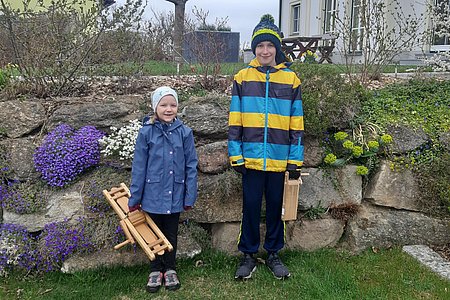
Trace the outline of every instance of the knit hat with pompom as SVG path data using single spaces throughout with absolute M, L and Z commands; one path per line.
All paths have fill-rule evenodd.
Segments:
M 287 61 L 285 54 L 281 51 L 281 43 L 283 36 L 283 34 L 278 27 L 274 24 L 274 20 L 273 16 L 269 14 L 264 14 L 261 18 L 260 22 L 256 26 L 253 31 L 252 37 L 251 48 L 254 55 L 255 53 L 256 46 L 260 43 L 264 41 L 269 41 L 275 45 L 276 51 L 276 63 L 278 64 Z

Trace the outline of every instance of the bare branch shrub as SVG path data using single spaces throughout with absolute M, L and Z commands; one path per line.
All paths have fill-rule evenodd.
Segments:
M 21 86 L 25 82 L 28 89 L 43 97 L 50 95 L 72 94 L 81 87 L 77 80 L 88 75 L 92 55 L 102 42 L 101 38 L 105 32 L 115 30 L 123 33 L 128 32 L 139 32 L 143 11 L 143 0 L 127 0 L 123 6 L 117 8 L 110 14 L 108 10 L 102 10 L 102 6 L 98 3 L 85 0 L 54 0 L 49 3 L 39 0 L 33 9 L 28 6 L 31 0 L 24 0 L 24 10 L 13 10 L 4 0 L 0 0 L 0 13 L 4 15 L 0 20 L 0 26 L 5 34 L 0 40 L 0 48 L 9 49 L 12 56 L 5 58 L 10 60 L 19 67 L 23 79 Z M 129 39 L 121 42 L 123 52 L 131 53 L 128 44 L 139 38 L 138 34 L 123 34 Z M 92 60 L 96 62 L 95 55 Z M 82 87 L 86 82 L 81 82 Z
M 359 13 L 356 14 L 359 21 L 359 30 L 352 30 L 352 6 L 344 6 L 343 13 L 338 10 L 335 15 L 336 27 L 336 35 L 344 42 L 336 47 L 344 58 L 346 63 L 347 73 L 351 80 L 358 80 L 365 85 L 372 79 L 378 79 L 383 67 L 393 62 L 396 56 L 402 52 L 409 51 L 415 46 L 423 44 L 423 36 L 426 23 L 426 17 L 422 14 L 418 14 L 412 2 L 409 8 L 403 7 L 398 0 L 393 0 L 387 5 L 385 1 L 375 0 L 360 0 Z M 356 57 L 362 57 L 356 62 Z M 356 69 L 361 72 L 355 73 Z M 409 13 L 405 12 L 408 8 Z
M 228 18 L 220 19 L 216 19 L 215 24 L 209 24 L 206 20 L 209 13 L 195 7 L 193 9 L 194 21 L 192 21 L 186 25 L 189 36 L 189 43 L 192 54 L 196 58 L 195 61 L 200 67 L 200 72 L 202 77 L 201 81 L 202 89 L 211 90 L 216 87 L 221 69 L 221 64 L 227 48 L 223 41 L 217 34 L 218 28 L 227 29 L 223 31 L 228 31 L 232 30 L 225 24 L 228 22 Z M 197 34 L 192 33 L 197 30 Z

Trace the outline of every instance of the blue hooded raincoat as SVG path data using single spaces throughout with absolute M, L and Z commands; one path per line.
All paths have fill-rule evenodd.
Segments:
M 144 211 L 157 214 L 169 214 L 182 212 L 185 206 L 194 206 L 197 196 L 197 168 L 198 160 L 194 144 L 193 131 L 176 118 L 172 124 L 163 124 L 157 120 L 153 120 L 147 117 L 144 121 L 144 125 L 140 130 L 137 138 L 132 166 L 131 196 L 129 200 L 129 206 L 140 204 Z

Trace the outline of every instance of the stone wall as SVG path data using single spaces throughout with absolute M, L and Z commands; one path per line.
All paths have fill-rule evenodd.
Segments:
M 323 155 L 319 141 L 305 136 L 305 166 L 303 170 L 311 175 L 304 177 L 299 196 L 298 220 L 287 222 L 286 235 L 286 248 L 309 251 L 325 247 L 344 247 L 351 251 L 358 252 L 370 247 L 387 247 L 392 245 L 423 244 L 445 244 L 450 242 L 450 220 L 428 217 L 423 211 L 417 185 L 413 174 L 409 172 L 391 172 L 388 162 L 383 161 L 378 172 L 364 189 L 361 177 L 356 175 L 354 166 L 350 165 L 327 173 L 319 168 Z M 180 118 L 194 131 L 199 159 L 199 197 L 194 210 L 182 214 L 182 219 L 195 221 L 210 231 L 212 247 L 233 254 L 237 253 L 236 245 L 241 215 L 241 195 L 240 176 L 229 168 L 227 156 L 227 122 L 228 106 L 222 104 L 228 102 L 228 95 L 209 95 L 201 99 L 197 98 L 181 103 Z M 15 179 L 22 181 L 36 181 L 40 177 L 33 169 L 32 154 L 44 136 L 42 132 L 48 131 L 63 122 L 77 128 L 90 124 L 109 133 L 109 126 L 121 127 L 130 120 L 143 117 L 149 101 L 144 94 L 107 95 L 102 94 L 84 98 L 62 98 L 44 102 L 38 99 L 23 101 L 2 101 L 0 112 L 0 127 L 5 133 L 0 143 L 7 151 Z M 48 205 L 44 212 L 28 215 L 20 215 L 4 210 L 0 214 L 2 223 L 23 224 L 30 231 L 39 231 L 48 223 L 63 220 L 71 220 L 87 214 L 83 204 L 83 185 L 89 181 L 89 174 L 82 176 L 76 183 L 63 190 L 49 190 Z M 105 255 L 94 254 L 90 259 L 79 257 L 69 259 L 63 268 L 66 272 L 75 270 L 77 265 L 91 267 L 100 264 L 129 263 L 129 256 L 105 250 Z M 389 132 L 395 139 L 394 151 L 405 152 L 425 142 L 427 138 L 424 133 L 394 126 Z M 191 256 L 201 251 L 188 236 L 180 238 L 180 254 Z M 347 218 L 333 218 L 332 210 L 344 207 L 359 208 Z M 313 218 L 306 218 L 306 213 L 312 208 L 323 208 L 326 212 Z M 122 250 L 135 258 L 135 262 L 145 260 L 140 252 Z M 261 236 L 264 236 L 264 224 L 261 225 Z

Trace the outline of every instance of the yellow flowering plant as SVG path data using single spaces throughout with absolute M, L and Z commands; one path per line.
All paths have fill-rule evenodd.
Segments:
M 382 149 L 386 155 L 387 146 L 393 141 L 391 136 L 387 134 L 378 134 L 374 131 L 371 132 L 370 137 L 368 137 L 360 130 L 352 133 L 352 135 L 343 131 L 340 131 L 329 135 L 324 139 L 325 153 L 324 162 L 325 166 L 336 167 L 341 167 L 348 163 L 357 164 L 356 174 L 363 176 L 368 175 L 377 163 L 378 161 L 378 156 L 382 154 Z
M 307 52 L 302 53 L 301 58 L 300 56 L 300 61 L 303 63 L 313 64 L 318 62 L 317 61 L 318 56 L 316 53 L 309 50 L 305 51 Z

